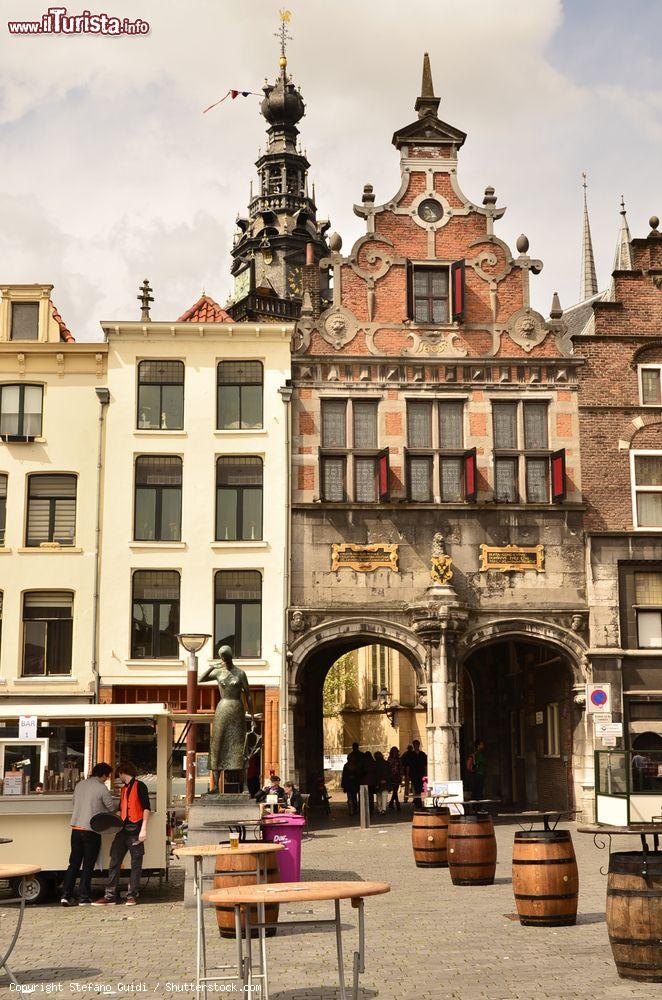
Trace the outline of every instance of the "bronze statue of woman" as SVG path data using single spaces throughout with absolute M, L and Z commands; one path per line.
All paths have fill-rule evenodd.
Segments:
M 220 697 L 213 719 L 210 746 L 210 769 L 214 777 L 216 793 L 220 788 L 219 779 L 221 771 L 241 771 L 241 789 L 243 790 L 245 764 L 244 751 L 247 729 L 245 715 L 244 700 L 253 722 L 254 718 L 253 700 L 246 673 L 233 663 L 232 652 L 229 646 L 222 646 L 219 651 L 220 664 L 213 663 L 200 679 L 200 683 L 213 678 L 217 681 Z

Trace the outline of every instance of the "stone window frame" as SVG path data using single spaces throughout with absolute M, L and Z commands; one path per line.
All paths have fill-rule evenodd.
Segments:
M 347 395 L 323 396 L 320 400 L 319 492 L 319 499 L 325 503 L 358 503 L 362 505 L 386 503 L 390 497 L 388 489 L 382 494 L 379 480 L 381 463 L 385 463 L 387 480 L 389 475 L 389 448 L 379 446 L 380 431 L 379 427 L 380 417 L 379 407 L 384 395 Z M 355 427 L 354 410 L 354 403 L 371 403 L 376 409 L 377 445 L 373 448 L 357 448 L 354 444 Z M 325 446 L 323 436 L 323 408 L 326 402 L 345 403 L 345 442 L 343 447 L 335 447 Z M 367 501 L 357 500 L 356 471 L 356 458 L 373 460 L 375 468 L 375 486 L 376 496 L 374 500 Z M 324 495 L 324 483 L 323 468 L 326 459 L 340 459 L 344 462 L 343 473 L 343 496 L 341 500 L 329 500 Z
M 469 410 L 467 403 L 469 398 L 466 394 L 461 396 L 447 395 L 422 398 L 405 396 L 406 445 L 405 450 L 407 501 L 414 503 L 428 503 L 437 505 L 466 504 L 470 502 L 465 496 L 464 465 L 462 469 L 462 487 L 463 495 L 461 499 L 444 500 L 442 494 L 442 464 L 444 459 L 460 460 L 464 463 L 468 454 L 466 443 L 469 430 L 468 419 Z M 431 447 L 420 448 L 412 446 L 409 441 L 409 408 L 411 404 L 429 404 L 431 408 Z M 456 448 L 444 447 L 441 440 L 441 407 L 445 404 L 454 404 L 462 407 L 462 444 Z M 410 460 L 417 458 L 424 458 L 429 460 L 431 468 L 430 477 L 430 489 L 431 495 L 429 500 L 412 500 L 411 493 Z
M 662 363 L 650 363 L 642 362 L 637 365 L 637 374 L 639 398 L 640 405 L 644 407 L 662 409 Z M 644 401 L 643 371 L 647 369 L 653 370 L 657 371 L 660 393 L 660 397 L 658 402 L 648 402 Z
M 662 568 L 660 562 L 656 560 L 628 560 L 619 562 L 618 571 L 619 603 L 621 640 L 621 644 L 624 649 L 641 650 L 648 654 L 653 653 L 662 654 L 662 646 L 641 646 L 639 640 L 639 626 L 638 617 L 639 611 L 647 611 L 658 612 L 662 615 L 662 603 L 639 603 L 637 599 L 636 582 L 636 575 L 649 573 L 658 575 L 662 574 Z
M 553 505 L 551 466 L 553 449 L 550 445 L 550 417 L 552 397 L 518 396 L 514 398 L 506 398 L 493 396 L 489 398 L 491 423 L 492 460 L 493 489 L 495 502 L 506 505 L 533 504 L 537 506 L 549 506 Z M 527 405 L 541 405 L 546 407 L 547 415 L 547 446 L 542 449 L 535 449 L 526 446 L 525 427 L 525 409 Z M 495 444 L 495 431 L 494 408 L 500 405 L 517 406 L 516 419 L 516 448 L 497 448 Z M 546 501 L 529 500 L 527 484 L 527 468 L 529 460 L 547 459 L 547 497 Z M 512 500 L 499 500 L 496 495 L 496 467 L 499 460 L 516 463 L 516 497 Z
M 655 533 L 662 532 L 662 523 L 658 526 L 644 526 L 638 524 L 637 497 L 638 492 L 662 493 L 662 486 L 658 487 L 653 487 L 637 486 L 636 481 L 636 457 L 641 455 L 656 456 L 662 456 L 662 450 L 658 449 L 640 449 L 632 448 L 629 453 L 630 469 L 631 506 L 633 530 L 642 532 Z

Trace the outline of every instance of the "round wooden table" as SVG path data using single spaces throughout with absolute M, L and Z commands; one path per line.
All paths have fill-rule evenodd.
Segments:
M 213 879 L 216 875 L 203 873 L 204 858 L 233 857 L 240 855 L 256 856 L 256 866 L 253 872 L 249 870 L 242 874 L 255 874 L 257 885 L 267 882 L 267 857 L 285 849 L 283 845 L 256 841 L 255 843 L 241 843 L 235 848 L 223 843 L 200 845 L 188 845 L 175 848 L 174 853 L 181 858 L 192 858 L 194 865 L 193 889 L 196 902 L 197 930 L 196 959 L 196 975 L 197 995 L 200 999 L 201 989 L 207 997 L 206 983 L 210 982 L 225 981 L 240 981 L 236 975 L 208 976 L 203 901 L 209 901 L 209 894 L 204 894 L 204 881 Z M 260 922 L 264 923 L 264 906 L 258 910 Z M 239 950 L 241 949 L 241 934 L 238 934 Z M 224 965 L 223 970 L 230 968 Z
M 365 954 L 364 897 L 390 892 L 390 884 L 381 882 L 357 881 L 321 881 L 319 882 L 278 883 L 220 889 L 205 894 L 204 898 L 213 904 L 226 903 L 234 906 L 238 945 L 237 960 L 237 977 L 250 995 L 256 980 L 261 980 L 261 1000 L 268 1000 L 269 994 L 265 926 L 263 915 L 259 919 L 258 925 L 260 952 L 260 964 L 257 971 L 253 971 L 250 918 L 250 905 L 258 905 L 258 914 L 268 904 L 333 900 L 335 907 L 334 920 L 321 919 L 282 921 L 286 925 L 310 926 L 335 925 L 340 1000 L 347 1000 L 342 942 L 342 930 L 340 918 L 340 900 L 350 899 L 353 907 L 358 910 L 359 932 L 358 951 L 354 951 L 352 998 L 358 1000 L 359 992 L 359 976 L 364 970 Z M 246 957 L 243 953 L 241 910 L 243 905 L 245 912 L 245 935 Z
M 12 939 L 6 952 L 0 960 L 0 968 L 4 968 L 10 980 L 16 989 L 20 992 L 21 987 L 7 964 L 19 937 L 24 915 L 26 901 L 24 894 L 19 894 L 19 896 L 2 901 L 2 905 L 15 903 L 19 904 L 19 909 L 17 923 Z M 12 880 L 17 879 L 22 880 L 27 876 L 35 874 L 42 870 L 39 866 L 20 864 L 0 864 L 0 879 Z
M 522 829 L 526 823 L 530 824 L 529 831 L 533 832 L 534 825 L 537 820 L 543 820 L 543 831 L 550 832 L 555 829 L 562 818 L 566 819 L 570 819 L 577 814 L 578 810 L 567 810 L 552 809 L 548 810 L 530 810 L 519 812 L 498 813 L 498 818 L 511 819 L 515 820 Z M 556 817 L 555 818 L 551 827 L 552 817 Z
M 234 821 L 211 821 L 203 824 L 204 828 L 211 831 L 215 831 L 224 832 L 229 834 L 235 832 L 239 834 L 240 843 L 246 842 L 247 832 L 249 829 L 254 835 L 260 832 L 261 819 L 243 819 Z

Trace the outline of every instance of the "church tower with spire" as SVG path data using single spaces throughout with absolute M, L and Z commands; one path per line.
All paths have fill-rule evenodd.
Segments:
M 287 71 L 288 11 L 281 11 L 279 73 L 275 83 L 265 82 L 261 112 L 267 123 L 267 146 L 256 162 L 259 179 L 259 191 L 253 195 L 252 184 L 247 216 L 236 219 L 238 229 L 232 251 L 232 271 L 235 281 L 234 302 L 229 311 L 235 320 L 273 320 L 298 318 L 301 308 L 304 266 L 318 263 L 328 252 L 325 235 L 330 223 L 317 220 L 314 187 L 310 188 L 308 173 L 310 165 L 298 141 L 299 132 L 297 125 L 305 113 L 305 105 L 299 89 Z M 321 271 L 321 295 L 326 291 L 326 273 Z

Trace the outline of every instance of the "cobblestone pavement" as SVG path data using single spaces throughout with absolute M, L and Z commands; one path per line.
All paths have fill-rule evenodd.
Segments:
M 514 919 L 510 864 L 515 824 L 508 823 L 497 826 L 499 860 L 495 886 L 468 888 L 452 886 L 447 870 L 421 870 L 413 864 L 408 817 L 389 818 L 365 832 L 337 818 L 304 842 L 302 879 L 355 878 L 387 880 L 393 884 L 391 894 L 366 900 L 367 956 L 361 999 L 428 1000 L 538 1000 L 569 998 L 616 1000 L 662 996 L 660 985 L 639 985 L 618 978 L 610 953 L 604 916 L 606 878 L 599 872 L 606 855 L 595 848 L 591 837 L 572 832 L 580 868 L 580 905 L 578 926 L 563 928 L 524 928 Z M 195 915 L 182 904 L 182 871 L 174 869 L 167 887 L 147 886 L 137 909 L 62 908 L 54 904 L 28 909 L 23 932 L 11 964 L 20 981 L 35 984 L 40 997 L 49 984 L 60 984 L 64 996 L 88 996 L 106 983 L 112 996 L 194 996 Z M 310 932 L 291 927 L 269 941 L 271 1000 L 335 1000 L 338 996 L 335 960 L 335 938 L 331 927 Z M 235 943 L 219 940 L 209 917 L 209 950 L 212 961 L 233 962 Z M 0 910 L 0 951 L 14 922 L 8 907 Z M 344 933 L 345 959 L 349 978 L 355 934 Z M 331 917 L 333 904 L 323 903 L 295 908 Z M 356 915 L 347 902 L 342 904 L 346 928 L 353 927 Z M 0 995 L 10 996 L 7 980 L 0 979 Z M 619 837 L 617 849 L 638 846 Z M 294 906 L 281 907 L 281 917 L 294 913 Z

